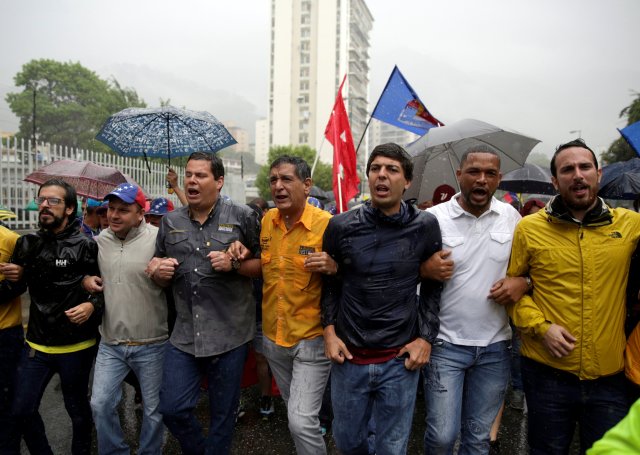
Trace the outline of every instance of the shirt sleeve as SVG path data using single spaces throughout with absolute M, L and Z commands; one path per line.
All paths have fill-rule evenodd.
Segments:
M 162 258 L 166 257 L 166 252 L 164 239 L 166 234 L 168 223 L 168 218 L 165 216 L 163 216 L 156 238 L 155 251 L 154 256 Z
M 339 253 L 339 233 L 333 217 L 329 222 L 323 236 L 323 251 L 327 252 L 338 264 L 338 273 L 335 275 L 322 274 L 323 283 L 321 301 L 321 322 L 323 327 L 336 324 L 338 310 L 342 287 L 342 281 L 340 275 L 341 259 Z
M 439 331 L 439 315 L 441 295 L 443 284 L 434 280 L 421 279 L 418 310 L 419 332 L 419 336 L 430 343 L 434 343 Z M 426 260 L 442 248 L 442 239 L 441 232 L 438 221 L 432 214 L 428 214 L 429 216 L 425 234 L 428 240 L 422 260 Z
M 535 302 L 531 294 L 525 294 L 518 302 L 507 306 L 507 311 L 513 322 L 516 327 L 526 333 L 531 334 L 535 334 L 541 337 L 545 334 L 551 324 L 546 319 L 544 315 Z M 516 227 L 512 244 L 512 249 L 508 268 L 506 276 L 517 277 L 529 275 L 529 265 L 531 258 L 529 250 L 526 243 L 526 236 L 521 224 L 519 223 Z

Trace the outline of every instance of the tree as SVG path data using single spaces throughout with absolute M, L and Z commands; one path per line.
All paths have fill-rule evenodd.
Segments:
M 303 158 L 311 167 L 315 159 L 316 151 L 305 144 L 300 146 L 276 146 L 271 148 L 268 155 L 268 164 L 261 167 L 256 178 L 256 187 L 258 188 L 260 196 L 268 200 L 271 199 L 270 185 L 268 180 L 270 163 L 279 157 L 284 155 L 297 156 Z M 313 184 L 326 191 L 332 189 L 332 167 L 326 164 L 318 162 L 313 176 Z
M 48 142 L 64 146 L 83 148 L 104 151 L 109 150 L 107 146 L 94 139 L 101 126 L 109 116 L 127 107 L 145 107 L 144 103 L 133 88 L 123 88 L 114 77 L 109 81 L 101 79 L 93 72 L 78 63 L 68 62 L 63 63 L 48 59 L 40 59 L 27 62 L 14 78 L 16 87 L 24 87 L 23 91 L 18 93 L 8 93 L 5 98 L 11 109 L 20 120 L 19 138 L 32 139 L 34 114 L 38 141 Z
M 620 161 L 626 161 L 639 155 L 631 148 L 624 138 L 620 137 L 613 142 L 607 151 L 603 152 L 601 155 L 601 159 L 604 164 L 608 164 Z M 640 121 L 640 93 L 634 91 L 635 98 L 630 105 L 626 107 L 620 112 L 619 117 L 622 118 L 627 117 L 627 126 Z

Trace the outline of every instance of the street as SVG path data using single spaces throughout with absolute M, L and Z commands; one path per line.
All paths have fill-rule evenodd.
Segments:
M 252 387 L 244 390 L 242 396 L 246 413 L 239 421 L 236 427 L 232 455 L 284 455 L 295 454 L 294 446 L 287 427 L 285 406 L 281 399 L 277 399 L 275 416 L 264 422 L 259 415 L 257 403 L 258 399 L 256 387 Z M 71 438 L 70 420 L 63 405 L 59 381 L 59 377 L 55 374 L 46 391 L 40 409 L 45 425 L 50 444 L 55 454 L 70 454 Z M 521 412 L 506 407 L 500 434 L 501 453 L 510 455 L 515 454 L 526 454 L 526 419 Z M 142 415 L 140 410 L 134 409 L 133 390 L 129 385 L 124 385 L 123 403 L 120 408 L 121 420 L 127 440 L 133 447 L 137 439 Z M 422 441 L 424 430 L 424 402 L 420 395 L 417 402 L 408 454 L 423 454 Z M 180 449 L 178 443 L 167 431 L 163 454 L 180 454 Z M 197 411 L 201 422 L 207 422 L 207 396 L 203 392 Z M 330 455 L 338 454 L 329 432 L 326 438 Z M 94 435 L 94 453 L 98 454 Z M 23 453 L 28 454 L 23 442 Z

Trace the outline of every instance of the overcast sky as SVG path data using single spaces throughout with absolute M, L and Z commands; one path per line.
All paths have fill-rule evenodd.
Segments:
M 616 130 L 627 124 L 617 116 L 633 99 L 633 93 L 640 90 L 640 0 L 394 0 L 365 0 L 375 20 L 371 36 L 370 111 L 375 104 L 393 68 L 396 64 L 432 113 L 444 123 L 471 117 L 516 130 L 544 141 L 534 150 L 550 154 L 556 145 L 578 136 L 568 132 L 580 129 L 586 142 L 597 149 L 605 148 L 619 136 Z M 160 99 L 170 99 L 173 105 L 211 112 L 221 120 L 232 121 L 253 132 L 253 121 L 267 115 L 270 0 L 110 0 L 2 0 L 0 52 L 0 131 L 15 131 L 19 125 L 3 98 L 7 92 L 14 91 L 13 76 L 31 59 L 43 58 L 78 62 L 105 78 L 113 76 L 123 85 L 134 88 L 150 107 L 158 105 Z

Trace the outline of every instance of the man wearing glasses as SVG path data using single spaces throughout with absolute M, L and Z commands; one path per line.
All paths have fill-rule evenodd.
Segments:
M 26 341 L 18 366 L 12 413 L 21 422 L 27 421 L 37 413 L 44 390 L 54 373 L 59 373 L 65 406 L 71 418 L 73 430 L 72 454 L 89 454 L 91 449 L 92 418 L 88 398 L 89 375 L 94 358 L 98 324 L 101 318 L 102 295 L 90 296 L 82 287 L 84 275 L 98 275 L 97 244 L 81 233 L 76 215 L 77 209 L 77 196 L 74 188 L 62 180 L 52 179 L 42 185 L 35 200 L 39 208 L 39 231 L 22 237 L 17 241 L 11 263 L 0 265 L 0 271 L 8 281 L 24 288 L 28 287 L 31 300 Z M 29 447 L 32 453 L 52 454 L 43 427 L 38 447 Z

